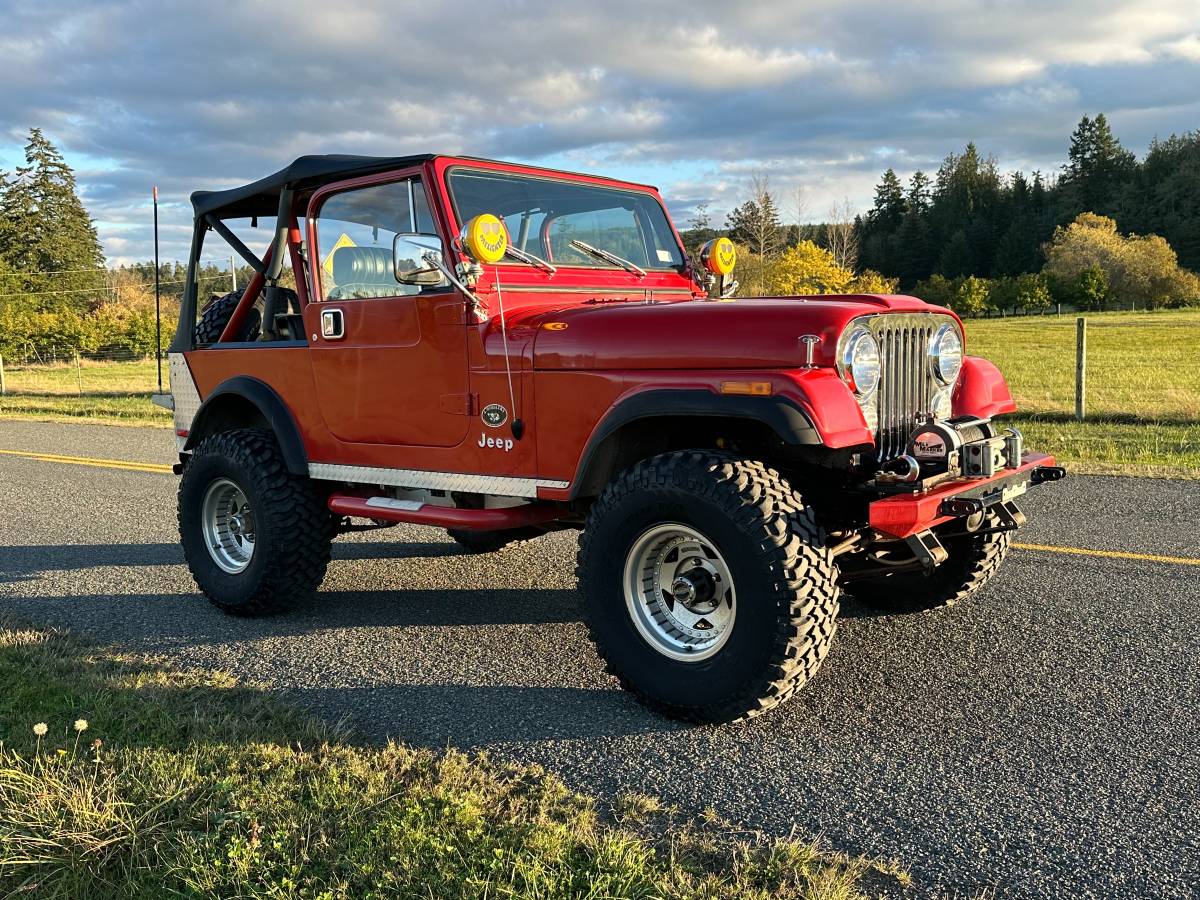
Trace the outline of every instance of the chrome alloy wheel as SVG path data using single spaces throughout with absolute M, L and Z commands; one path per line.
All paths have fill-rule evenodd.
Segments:
M 253 511 L 242 489 L 228 478 L 220 478 L 208 486 L 202 505 L 201 522 L 206 546 L 213 560 L 221 570 L 228 574 L 235 575 L 241 573 L 249 565 L 254 551 L 255 531 Z
M 623 582 L 625 599 L 629 613 L 639 633 L 658 652 L 673 659 L 692 662 L 710 658 L 725 644 L 732 630 L 736 612 L 735 589 L 729 569 L 714 543 L 690 526 L 674 523 L 663 523 L 648 529 L 633 544 L 626 558 Z

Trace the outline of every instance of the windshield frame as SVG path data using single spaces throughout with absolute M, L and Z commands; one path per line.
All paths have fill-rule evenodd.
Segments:
M 671 265 L 652 265 L 644 267 L 647 272 L 659 275 L 670 274 L 686 276 L 688 269 L 688 255 L 665 205 L 654 189 L 611 182 L 599 176 L 579 175 L 526 170 L 522 168 L 495 167 L 464 162 L 455 162 L 446 167 L 442 175 L 442 186 L 459 229 L 465 225 L 451 181 L 452 175 L 462 172 L 521 178 L 529 180 L 571 184 L 647 198 L 658 207 L 669 232 L 672 243 L 679 255 L 681 262 Z M 593 263 L 548 259 L 558 270 L 573 269 L 596 272 L 608 272 L 635 277 L 632 273 L 612 264 L 598 261 Z M 525 269 L 537 269 L 532 265 L 507 256 L 501 264 L 515 266 Z M 539 256 L 546 249 L 538 243 Z M 643 227 L 639 221 L 639 231 Z

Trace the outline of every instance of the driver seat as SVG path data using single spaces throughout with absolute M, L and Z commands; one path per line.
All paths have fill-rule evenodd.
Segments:
M 340 247 L 334 251 L 332 264 L 334 287 L 327 295 L 327 299 L 338 300 L 403 296 L 418 293 L 420 288 L 397 283 L 394 273 L 392 252 L 389 248 L 375 247 Z

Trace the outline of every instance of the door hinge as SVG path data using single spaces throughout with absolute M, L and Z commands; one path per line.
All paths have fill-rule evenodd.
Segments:
M 467 393 L 461 394 L 444 394 L 440 396 L 440 408 L 442 413 L 453 415 L 461 415 L 470 416 L 476 413 L 478 406 L 478 395 Z

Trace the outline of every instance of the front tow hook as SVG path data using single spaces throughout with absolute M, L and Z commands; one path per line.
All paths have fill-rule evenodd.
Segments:
M 1031 471 L 1031 484 L 1038 485 L 1047 482 L 1060 480 L 1064 478 L 1066 474 L 1065 468 L 1060 466 L 1039 466 Z
M 964 517 L 983 512 L 986 507 L 981 500 L 973 498 L 951 498 L 941 502 L 939 509 L 939 515 L 958 517 Z

